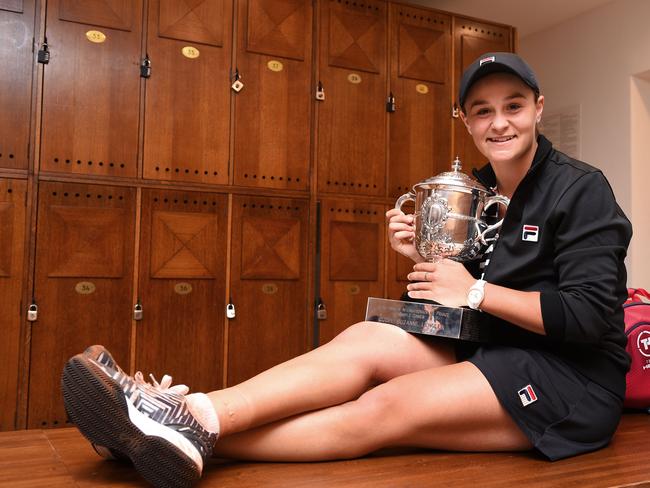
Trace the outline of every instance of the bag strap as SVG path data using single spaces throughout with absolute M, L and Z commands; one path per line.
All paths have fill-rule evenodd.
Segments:
M 637 302 L 650 303 L 650 293 L 642 288 L 628 288 L 628 302 Z

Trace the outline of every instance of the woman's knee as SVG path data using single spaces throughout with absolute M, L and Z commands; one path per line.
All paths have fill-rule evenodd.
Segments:
M 375 383 L 382 383 L 399 376 L 420 370 L 447 365 L 456 362 L 456 357 L 453 348 L 447 343 L 423 340 L 393 325 L 366 321 L 354 324 L 346 329 L 335 338 L 330 344 L 352 351 L 351 355 L 359 361 L 365 368 L 369 368 Z
M 335 337 L 332 342 L 352 344 L 357 347 L 369 347 L 373 348 L 379 342 L 388 342 L 393 343 L 397 340 L 408 338 L 408 333 L 393 325 L 367 321 L 363 321 L 354 324 L 348 327 Z
M 384 387 L 372 389 L 363 394 L 360 398 L 345 405 L 346 413 L 341 416 L 337 431 L 338 443 L 341 449 L 339 454 L 341 458 L 353 458 L 362 456 L 382 448 L 388 447 L 394 443 L 394 439 L 399 438 L 401 428 L 405 432 L 408 428 L 405 418 L 401 425 L 397 425 L 391 420 L 396 413 L 395 409 L 398 404 L 397 392 L 393 389 Z

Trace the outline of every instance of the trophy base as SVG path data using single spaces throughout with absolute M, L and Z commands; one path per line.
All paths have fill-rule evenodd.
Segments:
M 482 312 L 464 307 L 447 307 L 434 304 L 375 298 L 368 298 L 365 320 L 395 325 L 408 332 L 425 335 L 451 338 L 475 342 L 490 342 L 490 329 L 487 323 L 482 323 Z

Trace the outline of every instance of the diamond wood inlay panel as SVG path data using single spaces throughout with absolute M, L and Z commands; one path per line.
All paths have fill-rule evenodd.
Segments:
M 223 22 L 213 20 L 224 18 L 224 0 L 196 0 L 190 1 L 160 0 L 158 35 L 167 38 L 202 43 L 219 47 L 223 45 Z
M 329 64 L 333 66 L 358 70 L 374 73 L 383 72 L 383 63 L 385 63 L 385 27 L 384 12 L 373 9 L 366 11 L 360 11 L 338 5 L 332 2 L 330 11 L 329 36 Z
M 377 245 L 379 233 L 379 226 L 374 223 L 333 221 L 330 225 L 330 279 L 341 281 L 347 280 L 362 281 L 374 281 L 378 279 L 379 256 L 380 254 Z M 364 246 L 359 245 L 359 235 L 363 236 Z
M 153 215 L 151 249 L 151 276 L 155 278 L 215 278 L 216 256 L 212 249 L 216 248 L 217 232 L 216 215 L 195 213 L 154 211 Z
M 51 206 L 49 217 L 49 229 L 52 234 L 60 236 L 59 245 L 49 246 L 47 251 L 48 277 L 90 277 L 117 278 L 123 276 L 124 246 L 126 239 L 124 225 L 126 210 L 118 208 L 93 208 L 58 206 Z
M 74 22 L 111 28 L 120 30 L 129 31 L 133 28 L 134 11 L 137 6 L 137 4 L 129 0 L 61 0 L 59 11 L 59 19 Z
M 242 279 L 277 279 L 294 280 L 300 278 L 300 254 L 299 250 L 301 245 L 301 221 L 293 219 L 273 219 L 272 226 L 268 224 L 268 220 L 260 217 L 246 216 L 242 221 L 242 236 L 241 275 Z
M 14 12 L 18 13 L 22 13 L 24 10 L 24 4 L 23 0 L 0 0 L 0 9 Z
M 307 25 L 308 14 L 304 0 L 249 0 L 249 11 L 247 29 L 247 50 L 258 53 L 284 57 L 299 60 L 305 60 L 305 50 L 304 41 L 307 28 L 311 29 L 311 25 Z
M 447 63 L 448 55 L 448 37 L 445 32 L 409 25 L 401 24 L 399 30 L 399 76 L 439 83 L 444 83 L 448 69 Z

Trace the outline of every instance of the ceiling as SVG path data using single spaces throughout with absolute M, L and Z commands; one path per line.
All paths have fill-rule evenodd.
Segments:
M 613 0 L 545 0 L 541 2 L 537 0 L 416 0 L 418 4 L 446 11 L 515 26 L 518 31 L 520 39 L 535 32 L 540 31 L 561 23 L 569 19 Z

